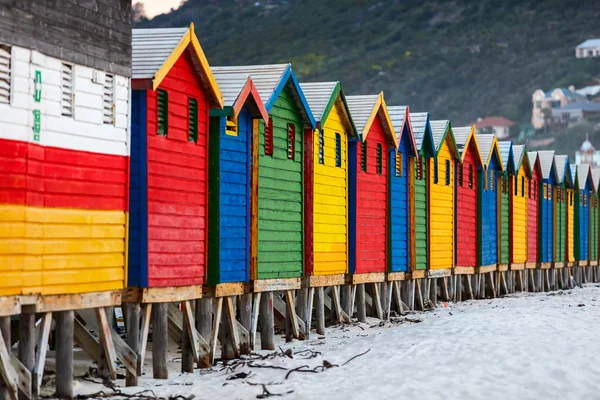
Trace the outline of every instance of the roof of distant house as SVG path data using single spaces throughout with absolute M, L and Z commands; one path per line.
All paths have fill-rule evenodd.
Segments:
M 596 47 L 600 46 L 600 39 L 589 39 L 581 43 L 576 47 L 578 48 L 587 48 Z
M 588 86 L 575 90 L 575 92 L 583 96 L 594 96 L 600 93 L 600 85 L 596 85 L 592 86 Z
M 481 128 L 493 126 L 510 127 L 516 124 L 514 122 L 504 117 L 498 116 L 493 116 L 491 117 L 486 117 L 474 122 L 477 128 Z
M 585 112 L 600 112 L 600 103 L 596 102 L 584 101 L 580 101 L 568 104 L 567 104 L 559 108 L 558 110 L 581 110 Z
M 573 99 L 579 99 L 583 98 L 583 96 L 567 88 L 556 88 L 561 91 L 565 97 Z

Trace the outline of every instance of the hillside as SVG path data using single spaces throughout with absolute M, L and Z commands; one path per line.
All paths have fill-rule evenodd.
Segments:
M 531 94 L 534 89 L 593 83 L 595 77 L 600 77 L 600 59 L 575 60 L 574 47 L 587 38 L 600 36 L 600 1 L 586 0 L 494 0 L 468 1 L 392 0 L 376 2 L 361 0 L 291 0 L 249 1 L 189 0 L 176 11 L 137 23 L 137 27 L 161 27 L 184 26 L 194 21 L 196 30 L 211 65 L 223 65 L 292 62 L 302 81 L 341 80 L 348 94 L 374 93 L 384 89 L 387 104 L 409 104 L 414 111 L 431 111 L 433 119 L 450 118 L 454 125 L 472 122 L 479 116 L 500 114 L 519 122 L 530 122 Z

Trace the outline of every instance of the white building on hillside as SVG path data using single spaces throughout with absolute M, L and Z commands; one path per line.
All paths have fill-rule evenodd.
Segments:
M 576 47 L 576 58 L 600 57 L 600 39 L 590 39 L 583 42 Z

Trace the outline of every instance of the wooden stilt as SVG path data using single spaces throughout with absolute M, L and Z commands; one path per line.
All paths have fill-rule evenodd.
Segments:
M 338 323 L 343 323 L 342 312 L 340 297 L 340 293 L 339 286 L 332 286 L 332 292 L 331 296 L 333 303 L 333 308 L 334 312 L 332 314 L 332 321 L 334 321 Z
M 383 285 L 386 286 L 386 294 L 387 292 L 385 312 L 386 319 L 389 318 L 391 310 L 392 299 L 393 295 L 393 290 L 394 282 L 389 282 L 385 283 L 384 281 Z
M 373 300 L 374 306 L 376 313 L 378 319 L 383 320 L 384 318 L 381 300 L 380 289 L 380 287 L 379 283 L 374 283 L 372 284 L 373 290 Z
M 127 342 L 132 351 L 139 356 L 140 344 L 140 317 L 141 309 L 139 303 L 127 303 L 126 306 L 127 311 L 126 316 L 126 322 Z M 126 376 L 126 386 L 138 386 L 138 378 L 137 373 L 133 374 L 127 369 Z
M 350 317 L 352 314 L 352 287 L 349 285 L 342 285 L 340 289 L 341 301 L 341 309 Z
M 306 328 L 306 323 L 308 311 L 308 288 L 302 288 L 297 290 L 296 291 L 296 300 L 295 311 L 297 316 L 299 320 L 299 324 L 300 328 L 299 337 L 301 340 L 305 340 L 308 338 L 308 334 L 303 330 L 302 325 Z
M 325 318 L 324 291 L 324 287 L 317 287 L 315 295 L 315 306 L 314 304 L 315 312 L 315 323 L 316 333 L 320 335 L 325 335 Z
M 356 299 L 357 313 L 357 317 L 359 322 L 366 322 L 366 297 L 365 288 L 364 284 L 357 284 L 356 287 Z
M 252 317 L 252 322 L 251 329 L 249 332 L 250 337 L 249 341 L 251 350 L 255 350 L 256 346 L 256 336 L 258 324 L 259 316 L 259 311 L 261 300 L 262 294 L 261 292 L 253 294 Z
M 436 278 L 431 278 L 433 279 L 429 279 L 430 283 L 430 289 L 429 294 L 430 294 L 429 298 L 432 303 L 433 304 L 434 308 L 437 303 L 438 291 L 438 287 L 437 283 L 438 279 Z
M 0 373 L 2 384 L 0 388 L 0 398 L 4 400 L 5 399 L 16 400 L 18 397 L 18 392 L 19 388 L 18 383 L 18 376 L 12 364 L 12 359 L 14 359 L 10 350 L 12 341 L 11 340 L 11 334 L 10 317 L 2 317 L 0 320 Z
M 40 325 L 41 329 L 37 344 L 37 351 L 34 369 L 32 375 L 32 394 L 34 398 L 38 398 L 40 394 L 47 350 L 52 320 L 52 313 L 45 313 L 42 317 Z
M 8 355 L 11 344 L 11 317 L 0 317 L 0 332 L 3 339 L 0 344 L 5 350 Z M 2 380 L 0 380 L 0 400 L 6 400 L 11 399 L 11 385 L 9 383 L 8 385 Z M 17 390 L 16 385 L 12 389 Z M 7 357 L 10 359 L 10 356 Z
M 252 323 L 253 301 L 253 293 L 245 293 L 240 296 L 240 305 L 239 310 L 240 318 L 240 322 L 245 329 L 249 332 L 253 331 L 252 330 Z M 253 347 L 252 343 L 250 346 Z
M 142 375 L 147 346 L 149 329 L 151 321 L 152 309 L 153 308 L 151 303 L 145 305 L 143 310 L 140 337 L 140 348 L 138 356 L 137 371 L 137 375 L 138 377 Z
M 397 306 L 398 311 L 401 315 L 405 311 L 402 298 L 401 282 L 395 281 L 396 282 L 391 282 L 392 284 L 392 289 L 393 297 Z
M 442 280 L 442 290 L 443 300 L 448 302 L 449 301 L 451 300 L 449 293 L 448 283 L 448 279 L 449 281 L 450 277 L 443 277 Z
M 240 358 L 240 340 L 237 329 L 236 310 L 234 306 L 234 302 L 232 296 L 228 296 L 225 300 L 226 306 L 226 319 L 228 330 L 230 343 L 233 350 L 233 354 L 235 358 Z
M 410 281 L 401 281 L 397 283 L 400 289 L 400 299 L 404 304 L 404 308 L 402 312 L 406 312 L 406 311 L 410 310 L 410 302 L 409 298 L 410 290 Z
M 294 294 L 292 290 L 286 290 L 285 295 L 287 305 L 287 309 L 290 325 L 291 323 L 291 332 L 294 338 L 299 338 L 299 324 L 297 318 L 296 312 L 295 311 Z
M 194 359 L 198 360 L 192 353 L 193 346 L 190 339 L 188 323 L 184 318 L 183 322 L 182 333 L 181 353 L 182 357 L 181 362 L 181 373 L 194 373 Z
M 424 311 L 424 304 L 422 291 L 421 286 L 421 280 L 417 278 L 416 283 L 415 289 L 416 301 L 416 306 L 420 311 Z
M 35 331 L 35 313 L 29 312 L 23 312 L 20 317 L 19 334 L 19 345 L 18 352 L 20 361 L 29 372 L 33 371 L 35 364 L 35 342 L 36 338 Z M 24 399 L 25 398 L 21 393 L 19 397 Z
M 310 338 L 311 327 L 312 321 L 313 306 L 315 290 L 312 286 L 311 288 L 308 289 L 307 302 L 306 318 L 305 325 L 306 335 L 306 339 Z
M 410 310 L 415 310 L 415 306 L 416 288 L 416 281 L 417 280 L 413 279 L 409 282 L 408 299 L 409 303 L 408 304 Z
M 469 275 L 464 276 L 464 277 L 466 281 L 467 292 L 470 300 L 474 300 L 475 298 L 472 282 L 472 277 L 473 276 Z
M 454 275 L 453 278 L 455 282 L 454 287 L 454 300 L 457 302 L 462 302 L 462 286 L 463 276 L 459 274 L 460 275 Z
M 203 298 L 196 300 L 196 328 L 199 333 L 209 344 L 212 342 L 213 320 L 213 298 Z M 198 365 L 199 368 L 203 368 L 202 366 Z M 212 362 L 212 360 L 209 364 L 209 367 Z
M 274 320 L 273 301 L 273 292 L 267 292 L 262 294 L 260 302 L 260 309 L 259 320 L 261 332 L 261 349 L 266 350 L 275 350 Z
M 56 345 L 56 397 L 61 398 L 73 398 L 73 349 L 74 327 L 74 311 L 62 311 L 56 313 L 56 327 L 55 331 Z
M 348 314 L 350 318 L 354 315 L 355 304 L 356 298 L 356 285 L 349 285 L 351 288 L 351 297 L 350 310 L 349 308 L 350 313 Z
M 215 303 L 214 305 L 213 303 L 214 315 L 211 335 L 210 348 L 210 364 L 213 364 L 216 352 L 217 344 L 219 339 L 219 335 L 222 318 L 223 302 L 223 297 L 214 299 Z M 271 316 L 272 314 L 272 310 L 271 308 Z M 272 307 L 272 301 L 271 304 Z
M 153 376 L 154 379 L 168 379 L 167 356 L 168 334 L 167 308 L 168 304 L 166 303 L 157 303 L 153 305 L 152 314 L 152 354 Z

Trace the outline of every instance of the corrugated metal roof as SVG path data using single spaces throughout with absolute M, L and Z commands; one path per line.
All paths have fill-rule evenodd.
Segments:
M 300 85 L 312 112 L 317 121 L 321 121 L 324 112 L 338 83 L 339 82 L 317 82 L 315 83 L 300 83 Z
M 467 126 L 463 127 L 453 127 L 452 130 L 456 143 L 458 149 L 461 156 L 466 145 L 466 143 L 472 130 L 472 126 Z
M 564 155 L 555 155 L 555 162 L 557 174 L 558 183 L 561 184 L 564 182 L 565 174 L 567 172 L 566 169 L 567 164 L 568 156 Z
M 427 127 L 429 113 L 425 112 L 421 112 L 417 113 L 409 113 L 410 118 L 413 131 L 414 138 L 418 151 L 421 151 Z
M 438 151 L 440 147 L 442 139 L 445 133 L 448 128 L 450 121 L 448 120 L 435 120 L 430 122 L 430 124 L 433 138 L 436 151 Z
M 221 91 L 223 95 L 224 103 L 225 106 L 233 106 L 239 95 L 250 77 L 250 75 L 246 74 L 223 74 L 215 71 L 211 68 L 213 70 L 213 74 Z
M 357 129 L 361 135 L 368 121 L 379 98 L 379 95 L 357 95 L 355 96 L 346 96 L 346 100 L 353 120 Z
M 492 134 L 478 134 L 477 139 L 483 160 L 485 166 L 487 167 L 489 162 L 491 159 L 491 154 L 493 147 L 494 140 L 495 136 Z
M 387 108 L 390 119 L 396 131 L 396 136 L 399 143 L 401 139 L 402 129 L 405 122 L 406 112 L 408 106 L 388 106 Z
M 251 76 L 265 107 L 275 93 L 277 88 L 287 69 L 291 68 L 291 64 L 287 64 L 258 65 L 248 66 L 225 66 L 213 67 L 211 68 L 214 74 L 219 74 L 222 76 L 227 74 L 232 75 L 242 75 Z
M 585 188 L 587 181 L 590 168 L 589 164 L 579 164 L 581 165 L 577 165 L 577 172 L 579 184 L 579 189 L 581 190 L 585 189 Z
M 132 79 L 152 79 L 162 66 L 189 30 L 189 26 L 184 28 L 139 29 L 132 29 Z
M 512 146 L 512 142 L 510 141 L 499 141 L 498 144 L 500 154 L 502 159 L 503 165 L 505 171 L 508 171 L 510 161 L 512 156 L 513 156 L 511 150 Z M 514 157 L 513 159 L 513 164 L 514 162 Z
M 523 145 L 514 145 L 512 146 L 514 165 L 515 163 L 515 168 L 519 168 L 523 161 L 522 157 L 523 158 L 525 154 L 525 146 Z
M 539 157 L 542 174 L 542 179 L 549 179 L 551 171 L 552 171 L 552 167 L 555 163 L 554 159 L 555 151 L 545 150 L 547 151 L 537 151 Z
M 592 168 L 591 170 L 592 178 L 594 185 L 595 190 L 597 191 L 599 190 L 600 180 L 600 168 Z

